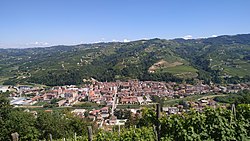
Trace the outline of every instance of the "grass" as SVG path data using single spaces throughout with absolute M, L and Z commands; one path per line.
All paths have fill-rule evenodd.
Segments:
M 72 106 L 76 108 L 78 108 L 76 107 L 89 109 L 95 108 L 99 108 L 103 106 L 101 105 L 99 105 L 95 103 L 89 102 L 79 102 L 74 105 Z
M 128 109 L 126 108 L 131 109 L 136 109 L 140 108 L 140 105 L 138 104 L 119 104 L 121 105 L 117 105 L 117 109 Z
M 38 102 L 33 105 L 34 106 L 44 106 L 42 105 L 49 103 L 47 102 Z
M 33 108 L 30 106 L 26 107 L 18 107 L 21 109 L 28 109 L 32 111 L 43 111 L 47 110 L 58 111 L 69 110 L 80 109 L 84 109 L 86 108 L 72 107 L 56 107 L 50 108 L 36 107 Z
M 250 75 L 250 71 L 249 73 L 250 68 L 250 64 L 248 63 L 240 63 L 242 64 L 238 64 L 240 68 L 225 66 L 224 68 L 224 72 L 225 72 L 231 75 L 236 76 L 241 76 L 241 77 L 246 75 Z
M 181 66 L 177 66 L 169 68 L 164 69 L 164 71 L 175 74 L 181 74 L 179 73 L 189 72 L 193 73 L 197 72 L 197 70 L 191 66 L 183 65 L 179 65 Z
M 171 73 L 179 77 L 184 78 L 193 78 L 197 76 L 197 74 L 198 70 L 191 66 L 185 65 L 180 65 L 178 66 L 167 68 L 160 69 L 159 71 Z
M 228 61 L 224 59 L 218 59 L 217 57 L 217 61 L 215 58 L 211 63 L 212 70 L 213 69 L 218 69 L 223 68 L 223 72 L 232 76 L 237 76 L 242 77 L 248 75 L 250 75 L 250 72 L 247 70 L 250 70 L 250 65 L 249 61 L 248 61 L 237 59 L 233 60 L 232 58 L 230 61 Z M 224 60 L 222 63 L 221 60 Z M 223 63 L 228 63 L 226 64 Z
M 5 76 L 0 76 L 0 84 L 1 84 L 5 83 L 3 82 L 9 79 L 9 77 Z
M 43 111 L 47 110 L 58 111 L 68 110 L 81 109 L 91 110 L 92 109 L 98 109 L 103 108 L 98 106 L 94 107 L 96 106 L 92 107 L 93 106 L 89 107 L 78 107 L 77 105 L 73 107 L 61 107 L 45 108 L 37 106 L 31 106 L 21 107 L 17 107 L 19 108 L 25 110 L 23 109 L 28 109 L 34 111 Z M 138 104 L 119 104 L 121 105 L 117 105 L 117 109 L 139 109 L 141 107 L 151 107 L 155 105 L 144 105 L 142 106 Z M 95 104 L 94 102 L 93 104 Z
M 205 95 L 198 94 L 200 95 L 196 95 L 188 96 L 184 98 L 173 99 L 165 100 L 164 102 L 164 106 L 172 106 L 179 103 L 179 102 L 183 100 L 184 101 L 198 101 L 199 99 L 214 98 L 212 97 L 223 96 L 227 96 L 223 94 L 203 94 Z

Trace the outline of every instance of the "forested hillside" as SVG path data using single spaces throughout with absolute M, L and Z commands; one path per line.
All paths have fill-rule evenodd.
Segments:
M 213 38 L 201 39 L 194 39 L 188 40 L 180 39 L 168 40 L 160 39 L 142 40 L 125 43 L 121 42 L 86 44 L 71 46 L 58 46 L 43 48 L 13 49 L 0 49 L 0 83 L 13 85 L 19 83 L 36 83 L 50 85 L 81 84 L 83 79 L 94 78 L 101 81 L 109 81 L 133 79 L 182 82 L 183 81 L 192 82 L 197 78 L 203 80 L 207 83 L 211 81 L 215 83 L 237 83 L 243 81 L 249 81 L 250 71 L 250 34 L 242 34 L 244 35 L 226 36 L 221 36 Z

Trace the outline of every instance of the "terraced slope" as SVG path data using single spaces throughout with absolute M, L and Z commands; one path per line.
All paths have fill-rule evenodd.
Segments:
M 169 40 L 160 39 L 142 40 L 125 43 L 115 42 L 109 43 L 87 44 L 72 46 L 58 46 L 43 48 L 15 49 L 0 49 L 0 82 L 7 84 L 24 83 L 37 83 L 49 85 L 78 84 L 82 83 L 82 79 L 87 79 L 92 77 L 98 80 L 107 81 L 124 80 L 134 78 L 143 80 L 174 81 L 180 82 L 184 80 L 190 81 L 196 78 L 206 80 L 206 82 L 212 81 L 218 83 L 224 83 L 228 81 L 248 81 L 250 74 L 250 45 L 250 33 L 245 35 L 225 36 L 221 36 L 214 38 L 190 40 L 179 39 Z

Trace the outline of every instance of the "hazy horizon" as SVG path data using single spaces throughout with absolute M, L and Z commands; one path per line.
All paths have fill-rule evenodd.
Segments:
M 34 44 L 34 46 L 24 46 L 26 45 L 19 47 L 1 47 L 0 45 L 0 49 L 18 49 L 35 48 L 42 48 L 46 47 L 63 46 L 72 46 L 84 44 L 91 44 L 106 43 L 119 42 L 123 43 L 136 41 L 143 40 L 149 40 L 157 38 L 160 39 L 164 39 L 162 38 L 155 37 L 151 38 L 146 38 L 131 40 L 123 39 L 125 40 L 121 40 L 105 41 L 100 41 L 84 43 L 82 42 L 78 43 L 66 44 L 62 44 L 46 45 L 48 46 L 44 45 L 41 45 L 41 46 Z M 204 39 L 217 37 L 226 35 L 224 34 L 222 35 L 214 35 L 206 37 L 200 37 L 194 38 L 189 36 L 189 35 L 182 37 L 178 37 L 166 39 L 165 40 L 183 39 L 187 40 L 194 39 Z M 225 36 L 230 36 L 246 34 L 250 34 L 250 33 L 238 33 L 240 34 L 227 35 Z

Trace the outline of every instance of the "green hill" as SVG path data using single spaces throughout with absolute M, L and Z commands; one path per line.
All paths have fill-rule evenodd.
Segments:
M 142 40 L 125 43 L 121 42 L 117 42 L 90 44 L 86 44 L 71 46 L 56 46 L 44 48 L 10 49 L 0 49 L 0 82 L 5 84 L 28 83 L 36 83 L 50 85 L 81 84 L 84 78 L 94 78 L 101 81 L 109 81 L 133 79 L 164 81 L 173 81 L 180 82 L 184 80 L 191 81 L 196 78 L 204 80 L 208 83 L 212 81 L 216 83 L 233 83 L 241 81 L 249 81 L 250 71 L 250 34 L 244 34 L 242 35 L 228 36 L 226 35 L 213 38 L 188 40 L 180 39 L 168 40 L 160 39 Z

